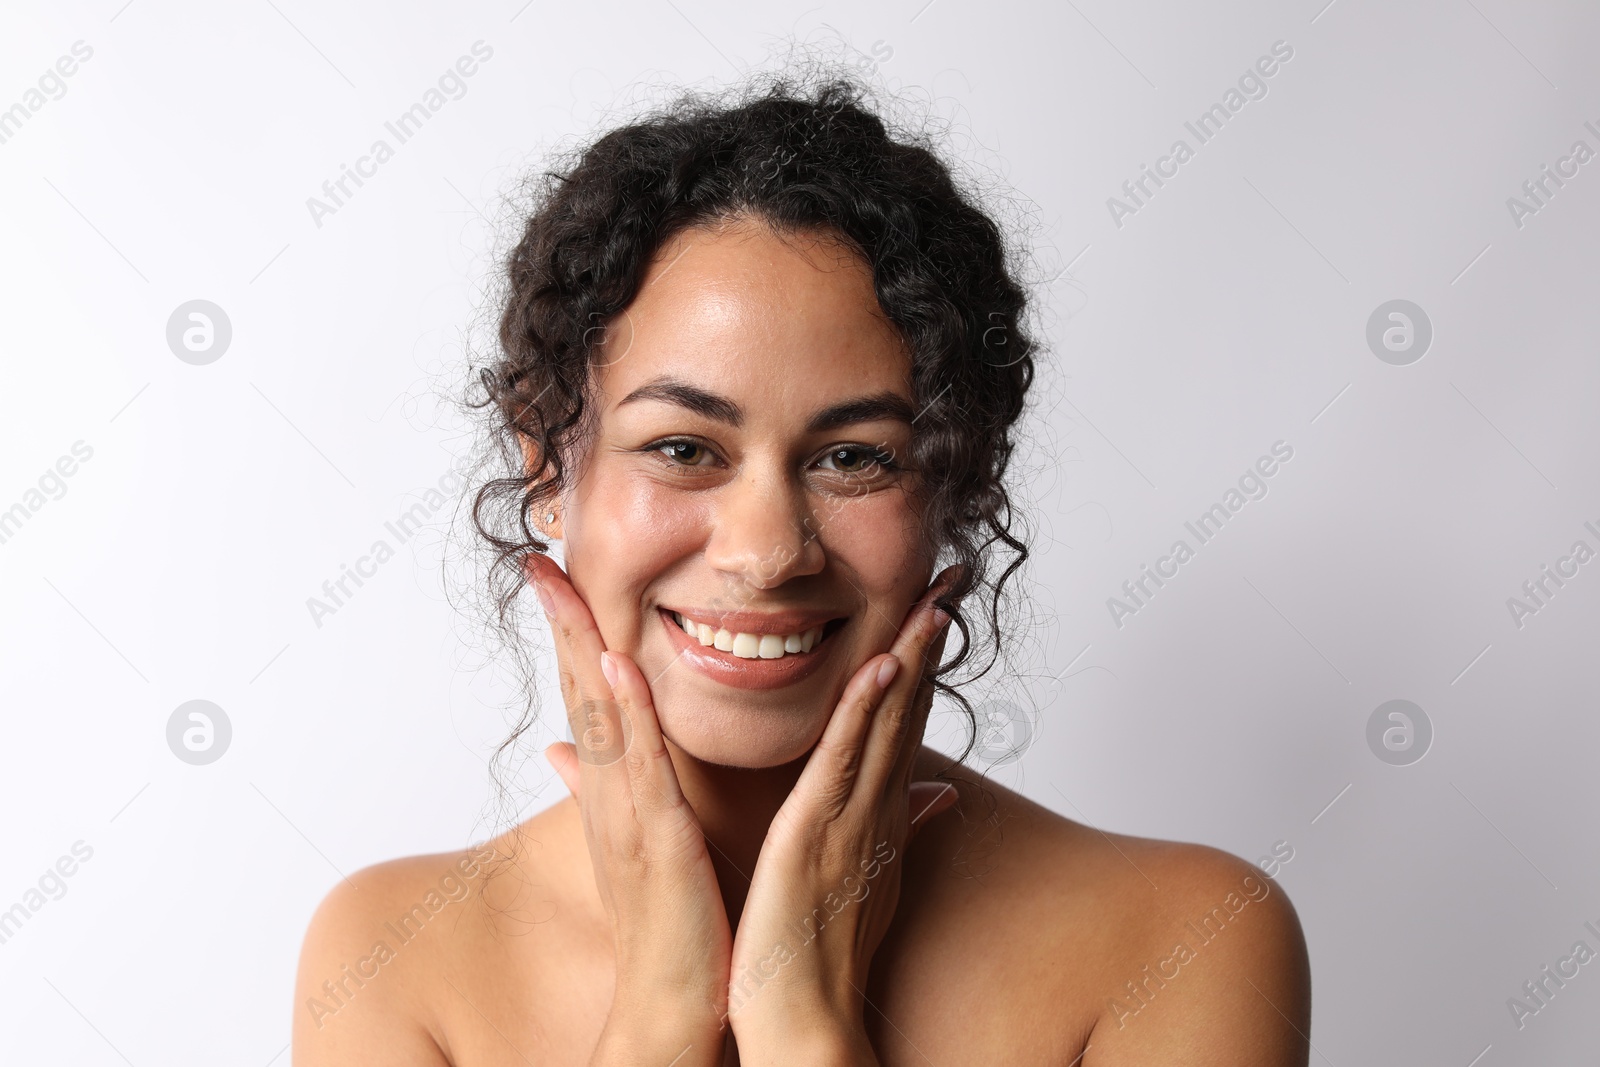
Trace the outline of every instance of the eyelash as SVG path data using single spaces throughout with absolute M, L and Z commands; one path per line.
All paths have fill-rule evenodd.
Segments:
M 823 457 L 831 457 L 840 452 L 852 452 L 864 454 L 866 458 L 865 462 L 875 467 L 882 473 L 896 472 L 902 469 L 889 452 L 874 447 L 851 444 L 842 444 L 828 448 Z M 685 445 L 703 449 L 708 455 L 715 456 L 715 452 L 701 442 L 690 438 L 675 437 L 661 439 L 646 446 L 639 451 L 660 455 L 671 466 L 681 468 L 694 468 L 702 465 L 674 463 L 670 457 L 662 455 L 665 449 L 680 445 Z M 834 471 L 829 473 L 860 477 L 871 472 L 864 471 Z

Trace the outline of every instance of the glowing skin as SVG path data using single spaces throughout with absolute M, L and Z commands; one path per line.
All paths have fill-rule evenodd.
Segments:
M 744 222 L 685 232 L 659 252 L 633 305 L 608 328 L 595 378 L 598 430 L 559 509 L 565 568 L 596 619 L 607 648 L 628 654 L 649 679 L 664 736 L 685 753 L 705 762 L 748 768 L 774 767 L 802 757 L 818 740 L 851 672 L 890 645 L 908 608 L 927 587 L 933 566 L 921 533 L 915 474 L 873 462 L 880 449 L 907 465 L 913 409 L 909 354 L 876 302 L 869 268 L 848 250 L 823 237 L 777 236 L 759 223 Z M 706 621 L 737 611 L 727 630 L 783 634 L 836 620 L 816 647 L 799 657 L 742 659 L 688 639 L 662 609 Z M 679 382 L 725 401 L 721 416 L 694 410 L 661 385 Z M 865 399 L 876 406 L 833 426 L 813 426 L 819 413 Z
M 850 761 L 851 737 L 892 738 L 920 678 L 902 667 L 875 704 L 860 700 L 881 651 L 922 659 L 898 631 L 931 579 L 912 476 L 826 460 L 834 445 L 885 446 L 904 457 L 912 425 L 888 410 L 830 430 L 810 426 L 817 411 L 862 395 L 909 404 L 908 359 L 878 311 L 865 269 L 852 259 L 746 225 L 688 233 L 663 250 L 631 311 L 612 327 L 597 388 L 598 433 L 552 523 L 573 582 L 550 581 L 568 690 L 618 696 L 644 726 L 643 762 L 581 764 L 563 741 L 545 751 L 571 795 L 473 852 L 382 863 L 341 879 L 312 920 L 299 968 L 293 1059 L 298 1067 L 377 1061 L 397 1067 L 517 1061 L 511 1050 L 539 1050 L 539 1062 L 608 1064 L 843 1063 L 947 1063 L 1240 1064 L 1306 1067 L 1311 975 L 1297 918 L 1280 890 L 1260 897 L 1176 980 L 1167 962 L 1194 920 L 1253 882 L 1257 867 L 1214 850 L 1112 834 L 1064 819 L 920 745 L 906 770 L 913 792 L 947 770 L 962 797 L 961 816 L 930 817 L 912 842 L 906 823 L 931 797 L 899 797 L 882 744 Z M 437 888 L 442 871 L 485 855 L 507 857 L 512 867 L 482 879 L 375 980 L 326 1019 L 308 1006 L 391 934 L 393 918 Z M 670 612 L 751 635 L 811 632 L 822 619 L 846 620 L 797 656 L 745 658 L 691 641 Z M 664 393 L 623 401 L 667 374 L 740 408 L 740 425 L 688 410 Z M 837 745 L 804 760 L 827 724 Z M 802 925 L 839 909 L 810 943 Z M 898 744 L 917 747 L 923 724 L 915 719 Z M 837 714 L 844 681 L 866 667 Z M 563 710 L 582 730 L 581 696 Z M 673 459 L 665 439 L 692 442 Z

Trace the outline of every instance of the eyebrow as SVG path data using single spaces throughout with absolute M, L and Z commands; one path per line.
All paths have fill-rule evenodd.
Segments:
M 663 376 L 652 379 L 631 392 L 619 402 L 618 407 L 639 400 L 653 400 L 672 404 L 708 418 L 736 427 L 743 425 L 744 410 L 734 401 L 677 378 Z M 915 417 L 911 405 L 899 394 L 886 390 L 878 393 L 854 398 L 829 406 L 813 415 L 806 425 L 807 432 L 814 433 L 862 422 L 888 420 L 912 423 Z

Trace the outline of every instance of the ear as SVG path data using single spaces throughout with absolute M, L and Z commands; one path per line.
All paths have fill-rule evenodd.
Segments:
M 545 537 L 555 540 L 561 540 L 561 510 L 559 504 L 550 503 L 540 509 L 533 517 L 533 524 Z M 524 475 L 532 476 L 536 466 L 540 463 L 540 451 L 536 442 L 526 434 L 518 433 L 517 437 L 523 456 Z M 552 473 L 550 464 L 545 462 L 542 469 L 541 477 L 549 477 Z
M 523 473 L 531 477 L 537 468 L 542 467 L 544 476 L 548 476 L 549 470 L 549 463 L 540 464 L 541 451 L 537 442 L 527 434 L 517 431 L 516 436 L 523 458 Z

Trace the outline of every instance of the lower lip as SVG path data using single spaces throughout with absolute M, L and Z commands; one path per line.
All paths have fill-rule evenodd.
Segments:
M 745 659 L 701 643 L 685 632 L 667 612 L 657 609 L 678 658 L 692 668 L 715 681 L 740 689 L 758 690 L 775 689 L 794 684 L 807 677 L 819 667 L 834 645 L 836 633 L 807 653 L 786 655 L 776 659 Z

